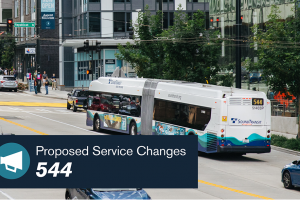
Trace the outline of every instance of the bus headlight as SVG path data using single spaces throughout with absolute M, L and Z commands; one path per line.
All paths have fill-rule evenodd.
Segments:
M 223 139 L 220 141 L 223 143 L 226 141 Z

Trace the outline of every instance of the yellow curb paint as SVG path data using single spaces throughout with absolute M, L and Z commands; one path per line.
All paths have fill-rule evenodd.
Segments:
M 64 107 L 64 108 L 68 105 L 65 103 L 48 103 L 32 102 L 0 102 L 0 106 L 19 106 L 36 107 Z
M 23 128 L 39 134 L 42 135 L 49 135 L 45 133 L 44 133 L 28 127 L 17 123 L 6 119 L 4 118 L 0 118 L 0 120 L 2 120 L 6 122 L 10 123 Z
M 253 197 L 259 198 L 262 199 L 270 200 L 274 200 L 274 199 L 258 195 L 246 192 L 239 190 L 238 190 L 231 188 L 220 185 L 215 184 L 201 180 L 198 180 L 199 183 L 201 183 L 212 186 L 227 190 L 238 193 L 246 195 Z

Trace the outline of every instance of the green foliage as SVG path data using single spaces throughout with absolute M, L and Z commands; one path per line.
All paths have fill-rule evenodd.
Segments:
M 28 89 L 28 84 L 18 83 L 18 89 L 23 91 L 24 90 Z
M 180 5 L 174 17 L 174 25 L 170 27 L 166 30 L 162 30 L 162 12 L 160 11 L 155 15 L 151 16 L 147 6 L 144 13 L 140 12 L 137 23 L 133 29 L 138 36 L 135 40 L 135 45 L 128 44 L 124 46 L 119 45 L 118 48 L 120 52 L 115 56 L 119 59 L 128 61 L 135 69 L 138 76 L 142 77 L 175 80 L 181 80 L 185 81 L 207 83 L 207 81 L 211 84 L 216 84 L 221 81 L 221 84 L 228 85 L 232 85 L 234 79 L 222 77 L 228 74 L 222 75 L 218 74 L 221 68 L 218 63 L 221 53 L 221 44 L 222 40 L 218 38 L 219 31 L 205 30 L 205 18 L 202 10 L 193 14 L 193 20 L 189 19 L 186 13 L 182 9 Z M 200 37 L 200 32 L 203 35 Z
M 15 55 L 15 51 L 16 43 L 13 37 L 9 34 L 5 36 L 7 37 L 2 38 L 0 42 L 0 51 L 1 65 L 3 68 L 7 68 L 11 70 L 13 69 L 13 60 Z
M 297 151 L 300 151 L 300 140 L 298 139 L 293 139 L 295 138 L 290 139 L 286 138 L 286 137 L 274 134 L 272 134 L 271 144 L 275 146 L 276 146 L 289 149 Z
M 274 5 L 271 8 L 271 12 L 268 16 L 268 21 L 266 24 L 266 30 L 259 29 L 258 25 L 254 25 L 252 29 L 254 35 L 251 39 L 253 40 L 252 47 L 258 46 L 257 55 L 258 53 L 258 62 L 250 64 L 249 71 L 255 71 L 261 68 L 268 84 L 273 90 L 285 92 L 285 88 L 294 95 L 299 97 L 300 93 L 300 80 L 299 76 L 300 72 L 300 49 L 298 45 L 300 38 L 300 34 L 296 34 L 296 32 L 300 27 L 300 18 L 299 14 L 296 18 L 292 16 L 285 21 L 280 18 L 280 9 Z

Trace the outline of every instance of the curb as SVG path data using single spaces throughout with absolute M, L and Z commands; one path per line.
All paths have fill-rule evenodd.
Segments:
M 271 148 L 278 151 L 294 155 L 300 156 L 300 152 L 298 151 L 296 151 L 280 147 L 274 146 L 275 145 L 271 145 Z

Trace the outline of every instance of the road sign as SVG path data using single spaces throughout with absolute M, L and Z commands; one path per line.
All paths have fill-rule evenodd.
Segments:
M 30 28 L 35 27 L 35 22 L 14 22 L 14 27 L 32 27 Z

